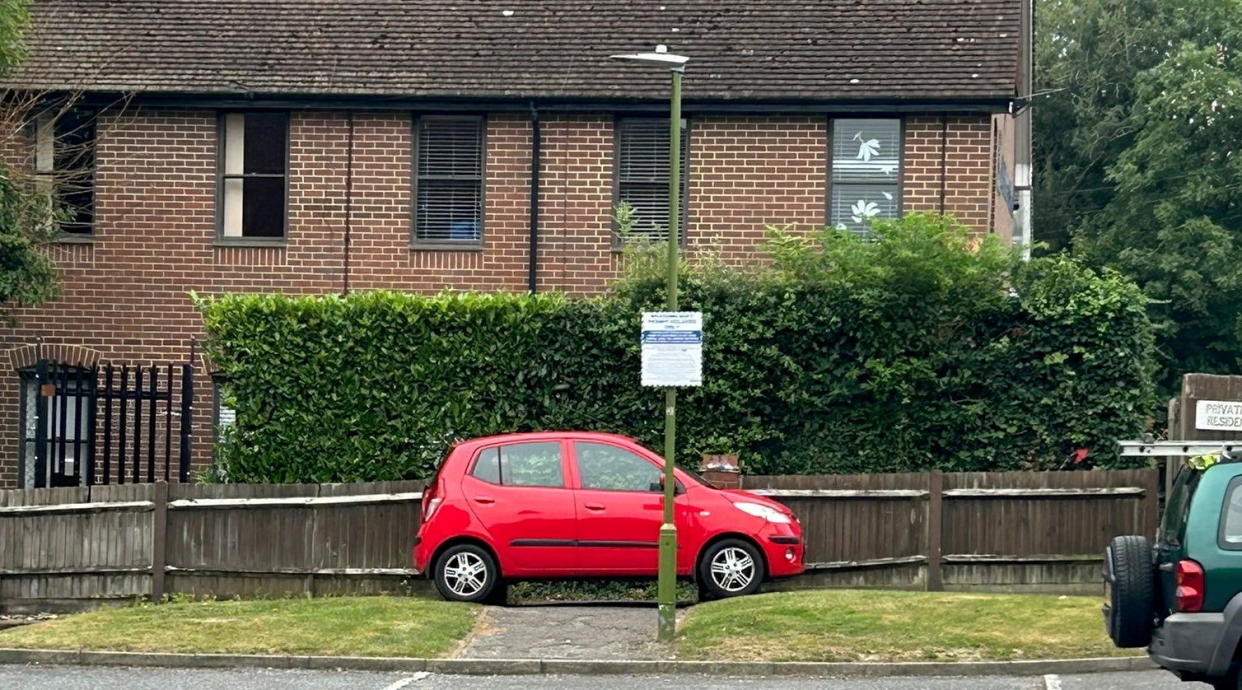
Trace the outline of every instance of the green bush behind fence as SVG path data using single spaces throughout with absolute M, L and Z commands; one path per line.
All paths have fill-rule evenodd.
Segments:
M 1022 264 L 990 239 L 979 244 L 946 219 L 915 216 L 897 223 L 879 223 L 872 243 L 835 231 L 804 239 L 775 233 L 770 269 L 749 275 L 717 266 L 684 271 L 682 307 L 705 313 L 704 385 L 679 395 L 679 462 L 695 465 L 701 453 L 737 452 L 749 472 L 765 474 L 1056 468 L 1072 448 L 1088 446 L 1099 464 L 1119 466 L 1112 442 L 1141 433 L 1152 409 L 1152 336 L 1144 299 L 1134 284 L 1058 257 Z M 208 351 L 227 380 L 225 389 L 238 415 L 218 446 L 220 466 L 230 481 L 295 482 L 369 481 L 427 477 L 454 439 L 524 430 L 585 429 L 620 432 L 658 449 L 663 428 L 662 393 L 640 387 L 638 334 L 641 310 L 661 308 L 660 280 L 639 270 L 605 298 L 573 299 L 558 295 L 444 293 L 433 297 L 379 291 L 339 296 L 230 295 L 198 299 L 208 334 Z

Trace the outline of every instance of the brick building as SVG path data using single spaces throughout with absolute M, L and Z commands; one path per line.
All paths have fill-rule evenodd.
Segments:
M 383 288 L 425 292 L 454 289 L 599 293 L 618 271 L 613 209 L 623 200 L 634 206 L 634 233 L 658 234 L 666 223 L 667 73 L 608 60 L 607 55 L 664 45 L 691 58 L 685 76 L 685 245 L 719 252 L 731 262 L 755 261 L 766 224 L 864 229 L 867 218 L 917 211 L 949 212 L 978 231 L 1024 243 L 1029 192 L 1029 141 L 1021 114 L 1029 83 L 1030 0 L 621 1 L 535 0 L 520 3 L 407 1 L 179 0 L 39 0 L 33 5 L 28 58 L 6 86 L 57 102 L 21 133 L 10 158 L 39 170 L 68 169 L 84 182 L 61 195 L 76 209 L 61 242 L 51 248 L 65 288 L 57 301 L 18 312 L 19 325 L 0 330 L 0 487 L 36 483 L 34 363 L 43 358 L 84 367 L 103 361 L 139 363 L 183 361 L 201 327 L 188 292 L 269 291 L 317 294 Z M 216 408 L 208 371 L 195 372 L 195 444 L 205 458 Z M 84 411 L 59 434 L 85 442 L 95 414 Z

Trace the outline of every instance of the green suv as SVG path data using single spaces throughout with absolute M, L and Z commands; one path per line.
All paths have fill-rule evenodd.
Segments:
M 1218 688 L 1242 689 L 1240 641 L 1242 637 L 1242 450 L 1231 453 L 1197 457 L 1184 464 L 1174 480 L 1154 548 L 1141 536 L 1123 536 L 1113 539 L 1106 552 L 1104 572 L 1106 587 L 1105 620 L 1110 637 L 1119 648 L 1147 647 L 1153 661 L 1188 681 L 1204 681 Z

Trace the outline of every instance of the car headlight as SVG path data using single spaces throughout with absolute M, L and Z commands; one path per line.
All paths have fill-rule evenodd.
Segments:
M 787 524 L 791 522 L 791 518 L 785 514 L 768 506 L 755 503 L 745 502 L 734 502 L 733 505 L 738 509 L 753 516 L 763 518 L 769 522 L 781 524 Z

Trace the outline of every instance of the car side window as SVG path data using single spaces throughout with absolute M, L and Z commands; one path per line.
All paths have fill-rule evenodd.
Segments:
M 537 442 L 506 445 L 498 448 L 500 483 L 505 485 L 539 487 L 564 487 L 564 481 L 562 469 L 561 446 L 560 442 Z
M 476 460 L 471 476 L 484 481 L 495 484 L 500 484 L 499 456 L 499 452 L 497 448 L 489 448 L 482 451 Z
M 607 444 L 587 442 L 575 442 L 575 452 L 581 487 L 585 489 L 628 491 L 658 491 L 660 486 L 661 470 L 647 460 L 629 451 Z
M 1242 550 L 1242 477 L 1232 479 L 1228 487 L 1226 493 L 1220 521 L 1219 538 L 1219 546 L 1224 549 L 1235 550 Z

